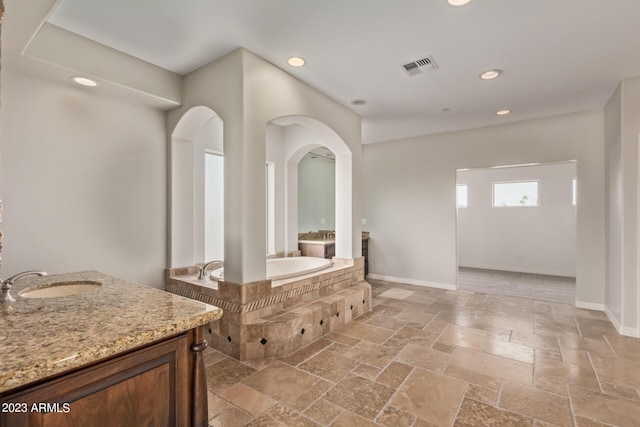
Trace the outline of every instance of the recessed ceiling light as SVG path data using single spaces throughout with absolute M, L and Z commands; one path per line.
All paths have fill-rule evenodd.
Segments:
M 472 1 L 470 0 L 447 0 L 448 3 L 453 6 L 462 6 L 466 5 Z
M 508 109 L 504 109 L 496 112 L 495 114 L 500 116 L 510 114 L 511 112 L 512 111 Z
M 498 69 L 494 69 L 483 72 L 480 76 L 480 78 L 484 80 L 489 80 L 494 79 L 498 77 L 502 74 L 502 71 Z
M 74 81 L 74 82 L 80 85 L 88 87 L 95 87 L 99 84 L 95 81 L 87 78 L 81 77 L 76 77 L 78 76 L 70 78 Z
M 306 62 L 303 58 L 295 56 L 288 58 L 287 63 L 291 66 L 296 67 L 300 67 L 304 66 Z
M 366 100 L 362 99 L 355 99 L 351 101 L 351 104 L 354 105 L 358 106 L 366 104 Z

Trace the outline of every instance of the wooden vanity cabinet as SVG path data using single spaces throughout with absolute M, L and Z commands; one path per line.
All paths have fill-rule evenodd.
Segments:
M 98 427 L 131 426 L 207 426 L 206 383 L 201 351 L 206 344 L 194 338 L 203 333 L 200 327 L 157 343 L 64 375 L 60 377 L 2 396 L 0 400 L 3 410 L 0 416 L 0 427 L 57 427 L 94 426 Z
M 331 259 L 335 256 L 335 242 L 327 243 L 323 241 L 311 242 L 313 241 L 300 241 L 298 244 L 298 248 L 301 252 L 301 256 L 306 256 L 322 258 Z M 368 275 L 368 239 L 362 239 L 362 256 L 364 257 L 365 267 L 364 265 L 365 275 Z

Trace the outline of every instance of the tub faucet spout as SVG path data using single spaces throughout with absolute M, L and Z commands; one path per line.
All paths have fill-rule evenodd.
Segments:
M 0 301 L 2 304 L 6 304 L 16 301 L 10 294 L 11 285 L 15 284 L 15 281 L 25 276 L 31 275 L 46 276 L 47 272 L 31 270 L 29 271 L 22 272 L 14 275 L 5 280 L 0 279 L 2 294 Z
M 217 263 L 223 264 L 223 261 L 218 260 L 213 260 L 203 265 L 205 266 L 200 267 L 199 272 L 198 279 L 204 279 L 206 274 L 207 269 L 212 265 L 212 264 Z

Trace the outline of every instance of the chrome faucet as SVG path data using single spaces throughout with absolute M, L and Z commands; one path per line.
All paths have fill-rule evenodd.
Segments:
M 218 260 L 214 260 L 207 263 L 203 266 L 199 268 L 199 272 L 198 279 L 204 279 L 205 277 L 206 271 L 211 265 L 215 263 L 219 263 L 223 264 L 223 261 Z
M 30 271 L 21 272 L 14 275 L 5 280 L 0 279 L 2 294 L 0 302 L 6 304 L 16 301 L 10 294 L 11 285 L 15 284 L 15 281 L 23 277 L 31 275 L 44 276 L 48 274 L 43 271 L 30 270 Z

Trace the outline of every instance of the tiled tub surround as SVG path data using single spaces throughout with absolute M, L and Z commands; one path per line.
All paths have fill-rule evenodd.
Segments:
M 229 282 L 217 282 L 207 279 L 197 280 L 198 267 L 192 267 L 166 270 L 166 290 L 171 292 L 221 307 L 225 313 L 221 320 L 210 325 L 210 334 L 207 338 L 213 348 L 241 360 L 284 357 L 306 346 L 369 310 L 371 306 L 371 287 L 364 279 L 363 259 L 345 260 L 334 258 L 334 264 L 329 268 L 318 272 L 292 278 L 273 281 L 269 280 L 241 285 Z
M 21 279 L 13 285 L 11 292 L 16 301 L 8 306 L 0 307 L 0 393 L 5 391 L 68 371 L 172 336 L 219 319 L 223 311 L 215 307 L 94 271 L 82 272 Z M 102 284 L 94 291 L 66 297 L 30 299 L 19 296 L 21 291 L 33 287 L 45 286 L 53 282 L 93 281 Z

